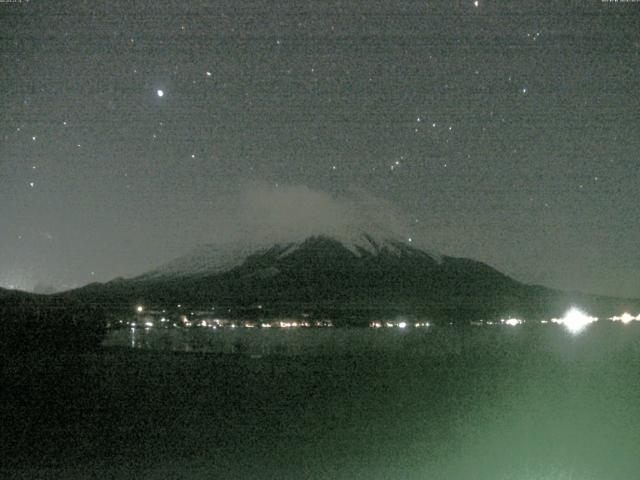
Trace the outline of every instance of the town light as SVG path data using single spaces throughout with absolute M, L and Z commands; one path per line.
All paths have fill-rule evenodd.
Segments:
M 502 321 L 504 323 L 509 326 L 516 326 L 522 324 L 523 322 L 522 320 L 515 318 L 510 318 Z
M 632 315 L 627 312 L 624 312 L 620 319 L 622 323 L 627 324 L 631 322 L 631 321 L 635 319 Z
M 597 318 L 589 316 L 576 308 L 571 308 L 565 315 L 562 319 L 556 322 L 558 323 L 562 323 L 571 333 L 576 334 L 580 332 L 589 324 L 596 321 Z

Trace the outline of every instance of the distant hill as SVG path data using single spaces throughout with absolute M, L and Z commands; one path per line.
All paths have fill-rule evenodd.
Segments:
M 82 300 L 72 297 L 33 294 L 25 292 L 0 288 L 0 355 L 20 353 L 63 351 L 85 351 L 98 348 L 105 334 L 107 310 L 90 302 L 86 303 Z

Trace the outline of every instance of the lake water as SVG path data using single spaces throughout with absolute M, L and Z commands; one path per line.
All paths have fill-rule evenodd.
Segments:
M 3 478 L 283 479 L 603 479 L 635 479 L 640 471 L 640 325 L 598 322 L 575 336 L 557 325 L 471 328 L 436 327 L 424 330 L 318 329 L 209 331 L 117 331 L 104 342 L 111 346 L 99 354 L 8 359 L 3 365 L 3 376 L 12 383 L 2 408 L 4 456 L 0 473 Z
M 467 335 L 452 334 L 453 330 L 446 328 L 352 328 L 220 328 L 216 329 L 192 327 L 194 328 L 127 328 L 110 332 L 104 342 L 106 347 L 128 347 L 134 349 L 186 352 L 241 354 L 252 356 L 284 355 L 289 356 L 312 355 L 356 355 L 375 352 L 382 354 L 398 352 L 410 355 L 443 355 L 461 352 Z M 474 343 L 487 341 L 488 329 L 483 332 L 473 332 Z

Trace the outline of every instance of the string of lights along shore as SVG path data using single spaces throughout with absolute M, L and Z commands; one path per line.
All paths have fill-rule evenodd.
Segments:
M 317 2 L 224 1 L 92 2 L 0 1 L 0 245 L 0 287 L 47 293 L 139 274 L 205 243 L 233 242 L 263 234 L 269 228 L 290 231 L 330 218 L 353 198 L 371 199 L 383 225 L 402 221 L 404 240 L 445 254 L 478 259 L 519 280 L 567 290 L 636 298 L 640 290 L 639 216 L 638 201 L 640 134 L 638 3 L 605 1 L 562 2 L 463 0 L 448 2 L 423 1 Z

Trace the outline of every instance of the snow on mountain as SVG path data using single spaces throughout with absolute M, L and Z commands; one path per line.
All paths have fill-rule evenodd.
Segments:
M 190 252 L 136 278 L 145 280 L 169 276 L 181 276 L 218 273 L 227 271 L 243 263 L 247 257 L 259 251 L 261 247 L 251 244 L 205 244 L 198 247 Z
M 410 239 L 401 239 L 382 229 L 366 232 L 359 230 L 335 232 L 331 234 L 320 234 L 289 241 L 278 241 L 271 243 L 260 243 L 206 244 L 198 247 L 192 251 L 136 278 L 140 280 L 156 279 L 164 277 L 174 277 L 222 273 L 241 265 L 249 256 L 264 253 L 275 247 L 282 250 L 277 257 L 281 259 L 301 248 L 309 238 L 320 237 L 328 238 L 337 241 L 355 256 L 360 257 L 366 252 L 372 255 L 377 255 L 383 252 L 398 256 L 413 252 L 425 253 L 434 259 L 440 261 L 441 256 L 433 252 L 416 247 Z

